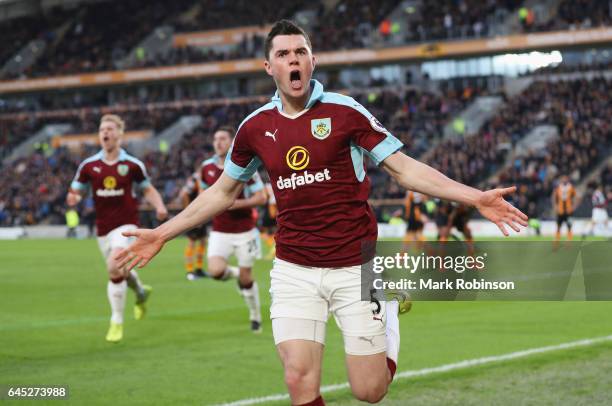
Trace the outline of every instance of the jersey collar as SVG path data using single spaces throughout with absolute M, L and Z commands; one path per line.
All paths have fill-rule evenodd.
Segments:
M 120 148 L 118 157 L 116 161 L 111 162 L 106 160 L 105 157 L 104 151 L 102 148 L 98 153 L 98 155 L 100 159 L 106 163 L 111 165 L 117 162 L 121 161 L 126 160 L 128 154 L 127 153 L 123 148 Z
M 322 100 L 324 91 L 323 86 L 320 82 L 315 79 L 310 79 L 310 88 L 312 89 L 310 97 L 304 109 L 305 110 L 310 109 L 316 102 Z M 277 90 L 271 100 L 277 109 L 282 112 L 283 108 L 282 103 L 278 90 Z

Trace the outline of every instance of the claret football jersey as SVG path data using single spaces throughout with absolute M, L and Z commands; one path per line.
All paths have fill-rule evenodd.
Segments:
M 212 219 L 212 227 L 213 231 L 228 233 L 240 233 L 249 231 L 256 227 L 256 219 L 253 208 L 244 208 L 242 209 L 228 210 L 216 216 Z M 214 184 L 219 178 L 224 170 L 217 165 L 218 156 L 213 156 L 202 163 L 200 170 L 200 186 L 202 190 L 206 189 Z M 252 177 L 247 181 L 237 199 L 244 199 L 251 196 L 258 191 L 263 190 L 264 186 L 259 174 L 255 171 Z
M 311 80 L 311 97 L 304 110 L 293 116 L 284 113 L 278 92 L 269 103 L 250 114 L 240 125 L 225 164 L 225 171 L 231 178 L 246 182 L 262 163 L 270 176 L 278 208 L 276 241 L 278 258 L 301 265 L 317 267 L 338 267 L 358 265 L 368 260 L 361 255 L 362 243 L 375 241 L 377 237 L 377 224 L 375 216 L 367 201 L 371 184 L 365 170 L 364 154 L 378 164 L 402 147 L 402 143 L 388 132 L 366 109 L 351 97 L 324 91 L 323 86 L 315 80 Z
M 130 224 L 138 225 L 138 203 L 133 190 L 133 183 L 142 188 L 146 188 L 151 184 L 143 162 L 128 154 L 125 150 L 121 149 L 117 161 L 110 163 L 104 160 L 104 152 L 102 151 L 84 160 L 79 166 L 76 174 L 71 184 L 71 188 L 75 190 L 84 190 L 91 184 L 96 213 L 97 236 L 103 236 L 121 225 Z

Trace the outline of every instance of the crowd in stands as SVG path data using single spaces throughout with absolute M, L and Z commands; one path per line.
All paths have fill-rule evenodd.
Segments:
M 208 10 L 198 15 L 187 23 L 179 24 L 178 28 L 182 31 L 189 30 L 198 31 L 205 27 L 211 29 L 253 24 L 253 22 L 264 23 L 271 23 L 281 18 L 291 18 L 296 11 L 303 10 L 307 7 L 314 11 L 314 17 L 308 30 L 314 48 L 317 52 L 344 49 L 364 48 L 371 45 L 368 39 L 370 33 L 376 30 L 383 18 L 397 6 L 399 0 L 377 3 L 364 0 L 342 0 L 326 13 L 321 1 L 310 2 L 291 1 L 280 7 L 274 3 L 263 3 L 263 7 L 258 3 L 240 1 L 235 6 L 242 12 L 228 13 L 227 5 L 222 2 L 200 10 Z M 262 57 L 265 36 L 257 34 L 247 35 L 236 45 L 220 49 L 185 46 L 172 48 L 166 53 L 145 58 L 138 66 L 164 66 Z M 220 21 L 225 23 L 219 27 Z M 230 15 L 229 19 L 222 17 Z
M 313 3 L 305 0 L 288 0 L 280 2 L 243 0 L 198 0 L 193 3 L 198 6 L 195 15 L 188 18 L 177 19 L 173 23 L 176 32 L 188 32 L 229 28 L 245 26 L 260 25 L 291 16 L 296 12 Z M 315 1 L 316 5 L 320 3 Z
M 3 169 L 3 175 L 0 179 L 0 226 L 10 226 L 31 225 L 43 223 L 63 224 L 64 220 L 66 191 L 81 160 L 92 154 L 93 148 L 85 148 L 80 154 L 60 147 L 48 155 L 41 150 L 25 158 L 21 158 Z
M 77 17 L 70 20 L 70 24 L 63 36 L 57 43 L 49 40 L 44 54 L 35 64 L 22 73 L 22 76 L 30 77 L 110 70 L 116 69 L 120 61 L 142 40 L 161 24 L 174 18 L 193 4 L 193 0 L 174 0 L 170 2 L 161 0 L 152 0 L 145 3 L 139 0 L 124 0 L 85 4 L 73 13 Z
M 612 127 L 609 121 L 612 111 L 608 96 L 612 93 L 612 81 L 600 78 L 595 80 L 549 81 L 536 81 L 518 96 L 513 98 L 475 135 L 444 140 L 436 144 L 448 120 L 469 101 L 475 90 L 446 91 L 442 96 L 410 89 L 394 92 L 385 90 L 355 95 L 359 100 L 405 143 L 404 152 L 415 157 L 433 146 L 427 155 L 429 163 L 452 178 L 471 185 L 492 187 L 502 185 L 516 184 L 520 189 L 515 201 L 519 208 L 536 216 L 546 212 L 550 206 L 549 200 L 554 183 L 560 174 L 567 174 L 576 183 L 599 162 L 610 154 L 612 147 Z M 62 223 L 65 191 L 77 165 L 92 149 L 80 154 L 61 148 L 32 154 L 5 167 L 5 175 L 0 182 L 0 225 L 33 224 L 43 222 Z M 184 181 L 204 158 L 212 154 L 211 142 L 214 129 L 222 125 L 238 125 L 244 117 L 261 103 L 244 103 L 211 106 L 194 110 L 142 111 L 122 112 L 131 130 L 143 125 L 159 126 L 164 120 L 171 121 L 181 114 L 199 113 L 205 120 L 168 151 L 150 151 L 142 157 L 153 180 L 167 202 L 174 201 Z M 559 129 L 559 137 L 540 150 L 529 151 L 508 161 L 509 153 L 530 129 L 539 124 L 553 124 Z M 370 163 L 369 174 L 372 181 L 372 198 L 403 198 L 404 191 Z M 610 185 L 612 169 L 606 168 L 601 175 L 601 181 Z M 91 126 L 83 128 L 89 131 L 95 130 L 96 115 L 88 117 Z M 499 170 L 495 184 L 486 184 L 486 179 Z M 141 122 L 142 116 L 154 117 Z M 26 170 L 28 175 L 23 181 Z
M 419 157 L 443 132 L 443 128 L 451 117 L 467 105 L 477 93 L 475 89 L 467 87 L 461 90 L 447 89 L 441 94 L 423 92 L 412 89 L 401 91 L 382 90 L 354 95 L 356 99 L 383 122 L 392 133 L 404 142 L 407 153 Z M 174 199 L 183 181 L 192 173 L 200 161 L 212 153 L 212 137 L 214 129 L 224 125 L 237 126 L 245 116 L 258 107 L 258 103 L 248 103 L 223 106 L 204 110 L 202 116 L 207 119 L 191 133 L 184 136 L 179 144 L 166 155 L 158 151 L 147 154 L 145 160 L 158 187 L 165 199 Z M 381 175 L 372 168 L 374 177 Z M 383 193 L 381 189 L 375 188 L 378 194 Z M 377 197 L 376 192 L 373 197 Z
M 407 43 L 426 41 L 487 36 L 497 34 L 493 29 L 504 21 L 510 13 L 520 13 L 523 0 L 447 0 L 436 2 L 423 2 L 418 6 L 404 10 L 406 20 L 401 29 L 395 30 L 395 23 L 387 18 L 399 4 L 399 0 L 376 2 L 364 0 L 342 0 L 326 11 L 323 1 L 293 0 L 281 3 L 266 2 L 211 0 L 179 0 L 168 2 L 161 0 L 148 1 L 144 7 L 142 0 L 126 0 L 84 4 L 73 10 L 54 11 L 47 16 L 27 17 L 2 23 L 0 27 L 9 36 L 0 52 L 0 65 L 14 54 L 18 48 L 35 37 L 44 38 L 48 48 L 35 64 L 21 73 L 20 77 L 36 77 L 149 66 L 163 66 L 258 57 L 262 57 L 263 39 L 262 35 L 249 35 L 233 47 L 213 48 L 179 47 L 157 55 L 149 55 L 136 45 L 157 27 L 163 24 L 173 26 L 176 32 L 203 31 L 214 29 L 268 24 L 280 18 L 293 18 L 296 12 L 310 9 L 315 12 L 312 21 L 307 21 L 315 52 L 374 47 L 370 33 L 377 31 L 384 37 L 401 35 Z M 553 18 L 544 23 L 532 23 L 526 30 L 537 31 L 558 29 L 585 28 L 611 24 L 610 2 L 593 0 L 562 0 Z M 124 67 L 122 61 L 133 51 L 136 59 Z M 67 25 L 66 31 L 58 29 L 60 25 Z
M 217 50 L 212 48 L 204 49 L 198 47 L 188 46 L 172 47 L 166 52 L 161 54 L 153 55 L 149 57 L 145 56 L 142 60 L 138 61 L 133 67 L 153 67 L 179 65 L 231 60 L 254 58 L 263 56 L 264 35 L 255 34 L 244 35 L 242 40 L 234 46 L 230 46 L 229 49 Z
M 153 129 L 158 131 L 170 124 L 180 116 L 187 114 L 199 114 L 203 119 L 201 125 L 182 138 L 180 142 L 168 151 L 153 151 L 146 153 L 143 159 L 155 184 L 167 202 L 175 199 L 182 184 L 201 161 L 212 153 L 211 143 L 214 129 L 224 125 L 237 126 L 249 113 L 261 105 L 261 100 L 255 103 L 228 103 L 195 108 L 191 107 L 156 109 L 139 109 L 119 112 L 127 122 L 127 130 Z M 388 129 L 405 143 L 407 153 L 418 158 L 443 133 L 443 128 L 451 117 L 465 106 L 477 93 L 476 89 L 467 87 L 462 89 L 448 88 L 439 93 L 424 92 L 409 88 L 400 91 L 378 90 L 353 95 L 386 125 Z M 42 200 L 38 201 L 36 195 L 28 197 L 25 204 L 20 198 L 16 201 L 9 196 L 28 194 L 25 190 L 33 190 L 31 184 L 25 184 L 22 189 L 17 182 L 12 187 L 2 188 L 8 193 L 0 199 L 6 210 L 13 212 L 18 211 L 27 204 L 28 219 L 20 217 L 19 222 L 39 222 L 51 213 L 62 213 L 64 200 L 48 199 L 45 194 L 39 194 Z M 43 154 L 36 154 L 32 157 L 7 166 L 7 170 L 14 171 L 24 161 L 26 166 L 33 165 L 37 168 L 47 168 L 49 164 L 61 180 L 60 184 L 64 194 L 68 185 L 66 181 L 74 172 L 80 156 L 76 160 L 68 159 L 68 152 L 61 149 L 48 158 Z M 88 133 L 96 131 L 99 117 L 102 113 L 100 109 L 91 109 L 67 121 L 73 125 L 72 133 Z M 57 117 L 39 120 L 12 121 L 14 128 L 10 133 L 16 134 L 18 139 L 30 133 L 30 128 L 41 128 L 40 122 L 58 122 Z M 45 176 L 50 170 L 33 171 L 33 182 L 47 183 Z M 30 126 L 21 133 L 17 130 L 19 123 L 26 123 Z M 372 169 L 373 185 L 381 174 Z M 375 187 L 376 192 L 372 197 L 380 197 L 382 189 Z M 54 215 L 50 221 L 60 221 L 60 217 Z M 11 223 L 5 218 L 5 225 Z M 32 115 L 23 115 L 31 119 Z M 17 177 L 9 174 L 9 178 Z M 0 125 L 6 121 L 0 120 Z
M 34 134 L 41 124 L 38 120 L 29 119 L 25 117 L 21 119 L 11 120 L 0 120 L 0 159 L 1 159 L 8 155 L 13 148 L 28 137 Z
M 612 81 L 600 78 L 589 81 L 585 79 L 552 82 L 536 81 L 518 96 L 507 101 L 506 105 L 475 134 L 447 139 L 440 142 L 426 155 L 426 162 L 453 179 L 470 185 L 490 188 L 515 184 L 520 188 L 515 203 L 523 210 L 536 216 L 547 212 L 553 187 L 561 174 L 568 174 L 573 182 L 577 182 L 612 151 L 612 126 L 609 120 L 612 110 L 609 100 L 612 89 Z M 517 144 L 531 129 L 540 124 L 551 124 L 559 129 L 559 138 L 552 141 L 543 150 L 529 151 L 524 155 L 515 157 L 510 166 L 505 167 L 509 154 Z M 403 198 L 403 189 L 379 170 L 370 171 L 371 178 L 375 179 L 372 198 Z M 496 173 L 500 173 L 493 184 L 486 180 Z
M 407 24 L 407 32 L 404 34 L 407 42 L 411 42 L 480 37 L 490 36 L 492 28 L 497 24 L 501 24 L 507 16 L 524 2 L 520 0 L 446 0 L 433 2 L 424 2 L 417 15 L 406 12 Z
M 530 26 L 524 27 L 529 31 L 543 31 L 585 29 L 612 25 L 612 4 L 606 0 L 562 0 L 557 9 L 556 15 L 545 23 L 536 23 Z
M 550 199 L 555 183 L 560 175 L 567 175 L 574 184 L 578 182 L 603 159 L 609 156 L 612 151 L 612 125 L 609 118 L 612 113 L 612 107 L 609 98 L 612 93 L 612 80 L 601 78 L 589 80 L 560 81 L 552 84 L 553 88 L 548 91 L 555 97 L 545 103 L 546 117 L 545 121 L 556 126 L 559 131 L 559 137 L 550 141 L 546 148 L 540 151 L 529 151 L 523 155 L 514 158 L 511 166 L 500 174 L 500 184 L 516 184 L 521 191 L 518 206 L 523 209 L 528 208 L 530 203 L 535 204 L 538 212 L 545 212 L 550 206 Z
M 462 89 L 443 89 L 441 94 L 417 91 L 410 89 L 400 93 L 391 91 L 382 92 L 378 94 L 365 94 L 357 98 L 390 131 L 404 143 L 404 152 L 417 159 L 438 142 L 444 133 L 444 129 L 452 117 L 463 109 L 474 97 L 484 91 L 467 86 Z M 397 198 L 402 196 L 404 192 L 398 185 L 390 181 L 387 175 L 371 165 L 369 173 L 372 179 L 371 198 Z
M 600 184 L 604 185 L 609 188 L 612 188 L 612 164 L 608 164 L 602 171 L 598 180 Z M 609 191 L 612 192 L 612 190 Z
M 344 0 L 337 3 L 333 9 L 318 18 L 310 32 L 313 47 L 316 52 L 370 47 L 369 34 L 377 29 L 382 20 L 401 2 L 396 0 L 381 2 L 373 2 L 366 0 Z
M 190 106 L 162 109 L 152 109 L 145 105 L 137 105 L 126 111 L 96 108 L 80 109 L 71 114 L 66 114 L 60 117 L 44 115 L 38 119 L 36 115 L 22 114 L 6 119 L 0 118 L 0 159 L 6 157 L 12 149 L 48 124 L 71 124 L 70 134 L 87 134 L 98 133 L 99 117 L 106 112 L 112 111 L 124 115 L 130 130 L 152 130 L 156 132 L 165 128 L 182 115 L 193 114 L 198 114 L 197 110 Z
M 31 41 L 39 39 L 51 44 L 55 40 L 57 35 L 56 30 L 69 19 L 71 13 L 56 7 L 48 10 L 44 15 L 32 16 L 26 16 L 13 19 L 0 23 L 0 30 L 2 33 L 2 47 L 0 47 L 0 68 L 12 57 Z
M 155 185 L 166 202 L 177 198 L 179 190 L 186 180 L 199 166 L 203 160 L 213 155 L 212 144 L 214 130 L 225 125 L 235 128 L 240 124 L 245 117 L 261 105 L 256 103 L 244 103 L 210 107 L 201 111 L 203 122 L 188 134 L 183 135 L 179 143 L 167 152 L 157 151 L 150 151 L 144 156 L 143 160 L 149 171 Z
M 63 147 L 53 149 L 46 143 L 42 143 L 41 148 L 30 156 L 12 162 L 3 168 L 3 176 L 0 180 L 0 225 L 28 225 L 46 222 L 62 224 L 65 207 L 64 199 L 67 189 L 79 163 L 100 148 L 96 146 L 84 146 L 82 150 L 70 150 Z M 92 109 L 78 117 L 66 117 L 65 119 L 49 118 L 38 120 L 11 121 L 13 126 L 6 130 L 2 128 L 1 134 L 13 135 L 17 139 L 24 138 L 31 134 L 32 128 L 37 129 L 49 123 L 72 123 L 72 133 L 96 133 L 101 113 L 99 109 Z M 118 112 L 125 120 L 128 126 L 127 130 L 153 130 L 158 131 L 165 128 L 181 116 L 199 113 L 188 106 L 178 109 L 143 109 Z M 0 143 L 0 159 L 3 148 Z M 151 167 L 156 163 L 150 161 Z M 0 119 L 0 127 L 4 123 Z

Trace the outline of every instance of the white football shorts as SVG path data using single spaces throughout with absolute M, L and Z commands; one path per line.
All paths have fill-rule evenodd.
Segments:
M 593 208 L 592 211 L 592 221 L 595 223 L 604 223 L 609 220 L 608 219 L 608 214 L 606 209 L 602 208 Z
M 99 236 L 97 239 L 99 248 L 104 258 L 107 260 L 113 249 L 118 248 L 126 248 L 135 240 L 131 237 L 126 237 L 122 235 L 122 232 L 139 228 L 132 224 L 127 224 L 118 227 L 112 230 L 104 236 Z
M 252 267 L 256 259 L 261 258 L 261 244 L 259 232 L 256 227 L 246 232 L 240 233 L 227 233 L 212 231 L 208 238 L 208 242 L 207 257 L 209 258 L 217 256 L 222 257 L 226 260 L 233 254 L 237 257 L 239 267 Z
M 345 353 L 353 355 L 371 355 L 386 351 L 385 327 L 386 323 L 385 303 L 381 302 L 379 307 L 369 301 L 361 301 L 361 266 L 356 266 L 337 268 L 321 268 L 298 265 L 276 258 L 271 273 L 271 316 L 275 345 L 287 340 L 300 339 L 325 343 L 325 324 L 331 312 L 344 337 Z

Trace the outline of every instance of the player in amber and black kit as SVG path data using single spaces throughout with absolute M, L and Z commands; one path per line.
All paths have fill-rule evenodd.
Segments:
M 106 338 L 108 342 L 119 342 L 123 336 L 123 316 L 128 286 L 135 291 L 137 299 L 133 314 L 137 320 L 143 318 L 146 310 L 145 304 L 151 292 L 151 287 L 142 284 L 135 270 L 122 270 L 114 257 L 120 249 L 129 246 L 131 239 L 121 234 L 125 231 L 136 229 L 138 225 L 138 202 L 133 194 L 133 185 L 141 190 L 145 199 L 155 208 L 157 220 L 164 220 L 167 216 L 167 211 L 157 190 L 152 186 L 143 163 L 120 148 L 125 123 L 118 115 L 104 115 L 101 120 L 99 130 L 99 140 L 102 147 L 101 151 L 83 161 L 78 168 L 67 195 L 68 206 L 75 206 L 91 186 L 96 214 L 96 224 L 99 247 L 105 259 L 109 277 L 107 293 L 112 313 L 109 329 Z
M 408 191 L 405 200 L 405 217 L 407 224 L 407 231 L 403 242 L 415 241 L 420 242 L 424 241 L 423 231 L 426 219 L 425 215 L 424 196 L 417 192 Z
M 265 70 L 274 80 L 278 89 L 271 101 L 248 116 L 239 127 L 222 175 L 214 185 L 205 191 L 186 209 L 168 222 L 153 230 L 131 230 L 126 235 L 138 237 L 137 243 L 116 256 L 123 266 L 146 265 L 168 240 L 230 207 L 235 198 L 260 165 L 264 166 L 270 177 L 278 207 L 276 242 L 277 250 L 271 277 L 271 314 L 273 335 L 284 370 L 285 381 L 293 405 L 325 405 L 320 393 L 321 370 L 327 317 L 332 313 L 343 334 L 349 383 L 355 398 L 376 403 L 384 397 L 396 371 L 400 337 L 398 313 L 404 304 L 394 300 L 381 303 L 380 310 L 368 301 L 361 301 L 361 265 L 372 259 L 362 257 L 362 244 L 375 242 L 377 238 L 377 221 L 368 201 L 370 181 L 366 174 L 365 155 L 385 170 L 404 188 L 437 197 L 476 206 L 484 217 L 494 222 L 507 235 L 506 225 L 518 230 L 520 225 L 526 225 L 526 216 L 504 200 L 503 196 L 513 192 L 515 188 L 489 190 L 485 192 L 454 182 L 429 166 L 416 161 L 400 152 L 402 143 L 385 129 L 367 110 L 351 97 L 324 91 L 322 84 L 311 78 L 316 62 L 307 33 L 290 21 L 282 20 L 273 26 L 265 42 Z
M 553 192 L 552 199 L 554 209 L 557 215 L 557 227 L 555 235 L 555 241 L 558 243 L 561 237 L 561 230 L 564 223 L 566 224 L 567 230 L 567 239 L 571 241 L 573 237 L 571 217 L 573 213 L 576 196 L 576 192 L 567 175 L 563 175 Z
M 188 241 L 184 251 L 184 262 L 187 280 L 192 281 L 209 276 L 203 271 L 203 258 L 205 251 L 207 229 L 207 225 L 203 224 L 188 230 L 186 234 Z M 179 195 L 183 208 L 188 206 L 199 194 L 201 190 L 200 185 L 200 175 L 198 170 L 188 178 Z M 195 269 L 194 266 L 194 256 L 195 258 Z

